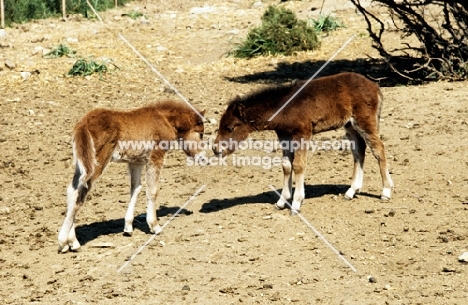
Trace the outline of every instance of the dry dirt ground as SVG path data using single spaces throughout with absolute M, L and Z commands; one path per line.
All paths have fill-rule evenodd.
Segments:
M 439 82 L 416 86 L 404 85 L 382 86 L 385 99 L 381 127 L 395 188 L 392 200 L 386 204 L 378 200 L 381 184 L 375 159 L 368 153 L 363 193 L 351 201 L 342 201 L 342 195 L 351 181 L 352 157 L 349 151 L 322 151 L 309 154 L 305 198 L 301 214 L 355 267 L 356 273 L 347 265 L 298 217 L 290 217 L 287 210 L 277 211 L 272 204 L 278 199 L 270 187 L 282 188 L 281 168 L 265 169 L 259 166 L 188 167 L 183 153 L 176 151 L 169 153 L 161 176 L 158 214 L 162 225 L 204 184 L 206 188 L 120 272 L 126 262 L 151 236 L 145 222 L 145 196 L 140 195 L 134 234 L 130 237 L 123 236 L 123 218 L 129 197 L 129 183 L 125 165 L 112 163 L 95 186 L 77 218 L 77 235 L 83 246 L 79 252 L 58 254 L 56 238 L 66 210 L 66 189 L 73 172 L 70 136 L 73 126 L 86 112 L 98 107 L 128 109 L 163 99 L 180 99 L 116 35 L 121 32 L 195 107 L 207 110 L 206 137 L 213 137 L 221 114 L 230 98 L 262 86 L 311 76 L 352 34 L 358 35 L 321 74 L 355 70 L 377 79 L 385 68 L 371 63 L 366 55 L 375 55 L 361 17 L 344 1 L 326 1 L 325 12 L 333 12 L 347 27 L 322 38 L 322 49 L 284 57 L 238 60 L 222 56 L 255 25 L 270 1 L 152 1 L 131 3 L 127 7 L 102 13 L 103 22 L 75 17 L 63 22 L 53 18 L 6 29 L 7 36 L 0 39 L 0 112 L 0 304 L 288 304 L 466 304 L 468 296 L 468 265 L 458 262 L 458 256 L 468 250 L 468 155 L 466 147 L 468 134 L 468 91 L 466 82 Z M 100 79 L 96 74 L 87 78 L 64 76 L 77 58 L 43 59 L 39 47 L 49 49 L 65 42 L 82 57 L 111 58 L 120 69 Z M 302 18 L 317 16 L 322 0 L 284 2 Z M 317 135 L 314 140 L 340 139 L 345 133 L 341 130 Z M 146 18 L 134 20 L 121 15 L 139 7 Z M 281 152 L 243 151 L 237 155 L 279 156 Z M 273 133 L 251 134 L 254 139 L 273 139 Z M 40 71 L 23 81 L 20 71 Z M 3 65 L 7 59 L 17 65 L 11 70 Z

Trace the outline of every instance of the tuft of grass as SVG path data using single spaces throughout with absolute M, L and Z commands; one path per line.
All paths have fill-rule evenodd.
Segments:
M 140 12 L 136 10 L 133 10 L 127 13 L 122 14 L 122 16 L 127 16 L 135 20 L 136 19 L 140 17 L 144 16 L 143 13 Z
M 250 58 L 263 55 L 280 55 L 278 54 L 290 55 L 295 52 L 316 49 L 320 44 L 315 29 L 309 26 L 306 21 L 299 20 L 292 11 L 284 8 L 279 8 L 270 5 L 264 13 L 262 17 L 262 23 L 260 27 L 256 27 L 250 30 L 244 42 L 237 44 L 234 50 L 230 51 L 227 55 L 242 58 Z
M 95 61 L 93 58 L 87 59 L 83 58 L 79 58 L 74 64 L 73 66 L 67 74 L 71 76 L 87 76 L 91 75 L 95 73 L 99 73 L 101 79 L 103 74 L 109 71 L 109 66 L 113 66 L 114 70 L 119 68 L 113 61 L 112 59 L 106 59 L 99 62 Z
M 52 51 L 42 56 L 45 58 L 53 59 L 54 58 L 63 57 L 61 56 L 73 57 L 76 55 L 76 51 L 75 51 L 71 49 L 66 45 L 65 44 L 61 44 L 57 47 L 52 49 Z
M 343 23 L 342 23 L 336 18 L 330 15 L 325 16 L 323 15 L 319 15 L 318 19 L 311 19 L 312 26 L 313 26 L 317 33 L 324 32 L 328 33 L 328 32 L 337 30 L 337 29 L 345 27 Z

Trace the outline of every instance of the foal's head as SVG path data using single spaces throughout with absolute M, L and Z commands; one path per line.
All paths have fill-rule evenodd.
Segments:
M 176 127 L 177 131 L 177 137 L 183 141 L 183 150 L 188 156 L 193 157 L 202 152 L 201 145 L 199 145 L 203 137 L 204 131 L 204 125 L 202 117 L 203 117 L 205 111 L 201 111 L 197 113 L 191 109 L 188 111 L 180 114 L 178 123 Z
M 234 152 L 239 143 L 247 138 L 251 130 L 245 116 L 245 106 L 241 103 L 235 101 L 230 104 L 221 118 L 219 125 L 218 133 L 213 146 L 213 150 L 216 155 L 221 154 L 224 156 Z

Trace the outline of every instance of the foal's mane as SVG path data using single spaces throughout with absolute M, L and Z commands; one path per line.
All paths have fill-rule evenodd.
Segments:
M 259 89 L 248 94 L 244 96 L 238 96 L 228 103 L 229 106 L 236 104 L 241 104 L 247 107 L 254 106 L 263 105 L 273 107 L 282 103 L 281 97 L 287 95 L 297 84 L 290 83 L 288 84 L 268 87 Z

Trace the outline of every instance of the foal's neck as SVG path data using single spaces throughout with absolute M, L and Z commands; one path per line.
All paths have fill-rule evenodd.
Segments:
M 246 123 L 250 125 L 251 131 L 255 131 L 274 130 L 276 126 L 273 120 L 269 121 L 270 118 L 274 115 L 274 111 L 269 107 L 265 107 L 265 105 L 260 104 L 256 105 L 250 107 L 246 109 L 245 114 L 245 119 Z

